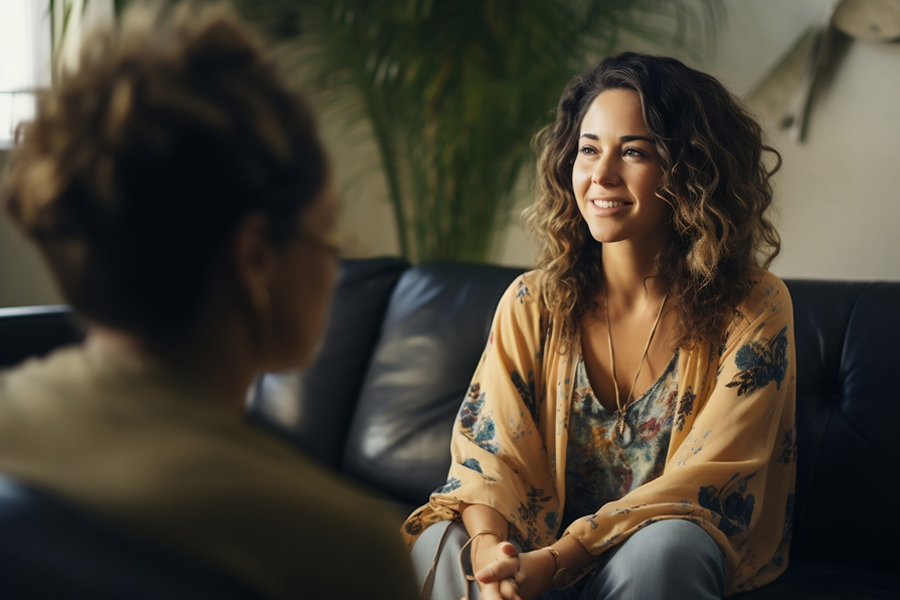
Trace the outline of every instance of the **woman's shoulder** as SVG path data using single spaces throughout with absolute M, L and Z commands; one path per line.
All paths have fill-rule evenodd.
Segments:
M 738 322 L 745 324 L 763 321 L 791 321 L 793 312 L 790 294 L 786 285 L 781 278 L 768 270 L 759 270 L 751 274 L 753 285 L 745 299 L 737 307 Z
M 500 321 L 517 324 L 517 328 L 541 328 L 546 316 L 546 310 L 542 292 L 542 272 L 538 270 L 532 270 L 523 273 L 513 279 L 500 299 L 497 308 L 495 317 Z
M 752 279 L 754 284 L 744 304 L 748 306 L 771 305 L 778 309 L 791 308 L 791 302 L 789 290 L 782 279 L 770 271 L 766 270 L 760 270 L 753 274 Z
M 513 280 L 507 288 L 500 303 L 502 307 L 523 311 L 540 311 L 544 304 L 542 290 L 543 271 L 537 269 L 523 272 Z
M 544 271 L 540 269 L 534 269 L 525 272 L 518 276 L 514 281 L 511 287 L 515 286 L 518 292 L 520 290 L 530 298 L 535 298 L 539 299 L 541 296 L 541 290 L 543 283 Z

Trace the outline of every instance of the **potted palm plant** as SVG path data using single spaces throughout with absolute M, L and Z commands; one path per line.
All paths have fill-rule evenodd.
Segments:
M 671 45 L 696 50 L 700 37 L 711 35 L 720 10 L 719 0 L 354 0 L 237 0 L 238 9 L 274 34 L 287 40 L 293 51 L 303 57 L 304 70 L 313 84 L 352 113 L 363 117 L 372 132 L 387 185 L 401 253 L 410 260 L 486 261 L 498 226 L 504 223 L 511 207 L 513 188 L 531 157 L 529 143 L 534 134 L 548 119 L 562 89 L 569 78 L 614 49 L 622 34 L 633 34 L 661 46 Z M 118 13 L 125 0 L 113 0 Z
M 243 3 L 245 13 L 292 39 L 318 87 L 356 110 L 369 122 L 387 184 L 402 255 L 415 260 L 487 261 L 494 234 L 509 214 L 513 188 L 530 158 L 529 142 L 537 129 L 547 122 L 567 79 L 615 48 L 622 33 L 631 33 L 659 44 L 697 47 L 698 35 L 709 34 L 719 9 L 717 1 L 641 0 L 466 0 L 249 0 Z

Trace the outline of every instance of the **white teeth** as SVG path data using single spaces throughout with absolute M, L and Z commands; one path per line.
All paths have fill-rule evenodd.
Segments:
M 596 206 L 600 208 L 613 208 L 625 205 L 625 202 L 611 201 L 599 200 L 595 200 L 591 202 Z

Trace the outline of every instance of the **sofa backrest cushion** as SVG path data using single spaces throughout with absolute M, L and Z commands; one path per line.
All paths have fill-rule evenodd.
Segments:
M 450 460 L 449 451 L 451 425 L 482 353 L 496 306 L 502 294 L 522 270 L 485 265 L 434 263 L 416 266 L 404 273 L 393 293 L 379 340 L 363 385 L 347 444 L 343 468 L 349 475 L 385 492 L 397 500 L 411 504 L 423 503 L 431 492 L 444 482 Z
M 64 305 L 48 305 L 5 308 L 0 308 L 0 367 L 10 367 L 30 357 L 41 356 L 60 346 L 78 342 L 84 337 L 84 329 L 69 307 Z
M 367 260 L 343 260 L 328 323 L 315 360 L 309 369 L 262 375 L 251 390 L 248 400 L 248 412 L 251 419 L 294 441 L 324 463 L 335 468 L 339 467 L 351 419 L 372 352 L 378 338 L 390 296 L 400 276 L 409 266 L 408 262 L 393 257 Z
M 895 479 L 900 457 L 900 284 L 805 281 L 787 281 L 794 305 L 797 369 L 798 472 L 792 556 L 833 561 L 839 555 L 841 562 L 896 570 L 900 557 L 900 512 L 896 508 L 898 485 Z

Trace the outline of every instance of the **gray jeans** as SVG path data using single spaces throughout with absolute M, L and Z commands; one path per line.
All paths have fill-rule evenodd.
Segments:
M 642 529 L 617 546 L 601 555 L 594 571 L 575 585 L 564 590 L 550 590 L 539 600 L 709 600 L 722 598 L 725 594 L 726 574 L 723 554 L 711 537 L 700 527 L 688 521 L 676 519 L 656 522 Z M 459 568 L 458 554 L 469 537 L 461 522 L 445 522 L 431 526 L 423 532 L 412 550 L 412 560 L 420 588 L 424 582 L 444 531 L 450 527 L 438 558 L 431 600 L 457 600 L 468 595 L 473 600 L 480 600 L 478 585 L 472 582 L 467 593 L 466 582 Z

